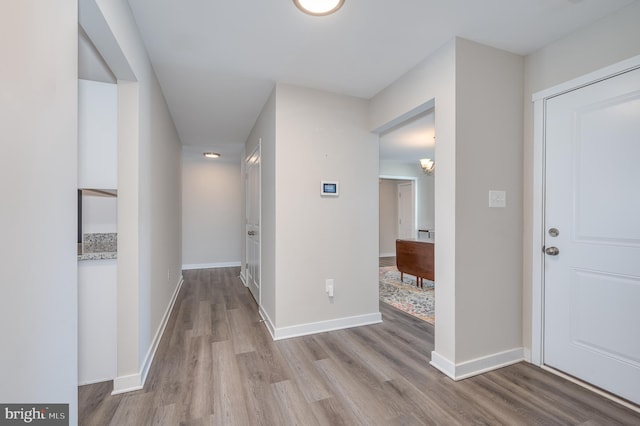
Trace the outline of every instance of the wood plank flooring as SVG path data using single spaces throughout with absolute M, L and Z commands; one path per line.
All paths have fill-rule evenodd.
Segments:
M 395 256 L 391 256 L 389 257 L 380 257 L 379 260 L 379 267 L 396 266 L 396 258 Z
M 498 425 L 640 425 L 640 415 L 536 367 L 522 363 L 455 383 L 428 364 L 433 342 L 433 326 L 382 303 L 383 324 L 331 332 L 274 342 L 259 317 L 256 304 L 238 278 L 239 268 L 184 271 L 185 281 L 157 352 L 144 390 L 111 397 L 112 382 L 79 387 L 79 421 L 81 425 L 440 425 L 473 424 Z

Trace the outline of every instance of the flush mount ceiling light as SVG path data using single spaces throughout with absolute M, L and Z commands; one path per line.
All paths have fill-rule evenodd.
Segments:
M 315 16 L 323 16 L 331 14 L 335 12 L 341 8 L 344 3 L 344 0 L 293 0 L 294 4 L 302 11 L 307 14 Z
M 203 152 L 203 156 L 207 158 L 218 158 L 222 156 L 218 153 L 214 152 L 205 152 L 204 154 Z

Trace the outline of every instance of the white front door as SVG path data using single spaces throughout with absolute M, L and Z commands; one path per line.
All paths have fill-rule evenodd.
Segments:
M 548 99 L 546 103 L 545 128 L 545 201 L 544 344 L 544 363 L 640 405 L 640 68 Z
M 414 225 L 414 197 L 413 182 L 403 183 L 398 184 L 398 239 L 410 239 L 415 238 Z
M 246 182 L 245 184 L 246 192 L 246 262 L 245 267 L 246 283 L 257 303 L 260 305 L 260 193 L 261 189 L 260 176 L 260 145 L 254 152 L 246 159 Z

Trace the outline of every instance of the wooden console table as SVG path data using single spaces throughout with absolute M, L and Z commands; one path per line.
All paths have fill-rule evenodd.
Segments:
M 402 240 L 398 239 L 396 242 L 396 261 L 398 270 L 401 272 L 401 281 L 404 273 L 415 276 L 417 285 L 423 288 L 423 279 L 427 279 L 433 281 L 435 280 L 434 265 L 434 243 L 432 242 L 417 240 Z

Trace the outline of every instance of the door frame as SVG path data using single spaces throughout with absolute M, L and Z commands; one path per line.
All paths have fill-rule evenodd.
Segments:
M 412 238 L 417 238 L 417 199 L 416 180 L 409 180 L 408 182 L 396 183 L 396 193 L 398 196 L 396 199 L 396 207 L 397 211 L 398 223 L 396 223 L 397 239 L 401 238 L 400 235 L 400 230 L 401 226 L 400 222 L 400 203 L 399 199 L 400 191 L 400 185 L 408 185 L 410 189 L 411 197 L 411 230 Z
M 251 284 L 249 279 L 250 275 L 248 271 L 249 249 L 247 230 L 247 216 L 249 205 L 248 199 L 250 195 L 248 189 L 248 163 L 252 158 L 257 157 L 258 161 L 258 226 L 260 230 L 258 234 L 259 255 L 257 260 L 259 273 L 258 278 L 259 285 L 258 288 L 258 297 L 257 304 L 261 309 L 262 267 L 261 261 L 262 257 L 261 235 L 262 209 L 262 175 L 261 152 L 262 138 L 259 138 L 257 146 L 250 154 L 246 156 L 243 162 L 244 163 L 245 211 L 245 216 L 243 233 L 245 241 L 244 245 L 245 251 L 244 261 L 245 269 L 245 278 L 244 283 L 247 288 L 250 288 Z
M 392 180 L 401 181 L 410 181 L 413 189 L 413 228 L 417 233 L 418 204 L 417 195 L 419 190 L 418 185 L 418 177 L 413 176 L 387 175 L 379 175 L 378 179 Z M 396 231 L 398 231 L 398 225 L 396 222 Z
M 545 126 L 546 104 L 547 100 L 560 95 L 598 82 L 635 69 L 640 68 L 640 55 L 633 57 L 533 94 L 534 112 L 533 167 L 533 202 L 531 240 L 532 244 L 531 249 L 532 310 L 531 315 L 531 350 L 530 359 L 533 364 L 544 367 L 544 258 L 542 248 L 544 244 L 544 232 L 545 226 L 544 219 L 545 207 L 544 203 L 545 187 Z M 587 387 L 609 398 L 628 405 L 614 396 L 587 385 Z M 575 380 L 571 380 L 583 385 L 585 383 Z

